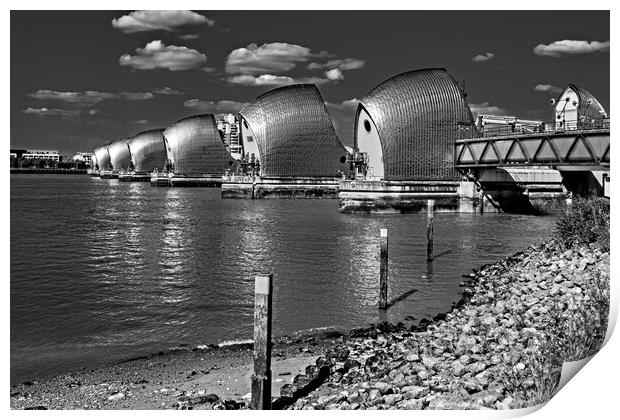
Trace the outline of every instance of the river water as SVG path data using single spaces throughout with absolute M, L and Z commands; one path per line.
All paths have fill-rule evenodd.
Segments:
M 462 275 L 483 264 L 493 262 L 536 242 L 551 230 L 554 218 L 503 214 L 435 214 L 435 262 L 426 263 L 425 215 L 363 215 L 339 214 L 337 200 L 245 200 L 221 199 L 219 188 L 155 188 L 146 183 L 126 183 L 83 176 L 43 175 L 11 175 L 10 286 L 11 383 L 40 378 L 85 366 L 93 367 L 186 344 L 191 346 L 230 340 L 248 339 L 252 337 L 254 274 L 269 272 L 274 273 L 273 324 L 274 335 L 290 334 L 310 328 L 363 326 L 382 318 L 377 308 L 379 268 L 379 228 L 389 229 L 390 299 L 398 301 L 388 310 L 387 319 L 392 322 L 432 316 L 447 311 L 460 297 Z

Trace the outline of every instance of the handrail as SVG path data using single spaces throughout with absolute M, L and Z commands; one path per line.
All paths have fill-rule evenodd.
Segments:
M 576 120 L 544 122 L 537 126 L 526 125 L 520 126 L 518 123 L 479 129 L 473 126 L 463 126 L 459 128 L 458 140 L 491 137 L 511 136 L 523 134 L 532 134 L 539 133 L 554 134 L 585 130 L 610 129 L 610 118 L 603 118 L 601 119 L 593 119 L 586 121 L 580 121 Z

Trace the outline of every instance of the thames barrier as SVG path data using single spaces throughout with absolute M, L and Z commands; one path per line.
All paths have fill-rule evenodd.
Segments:
M 186 117 L 165 128 L 146 130 L 126 139 L 116 139 L 95 149 L 90 175 L 127 181 L 150 181 L 153 186 L 177 187 L 184 186 L 220 187 L 222 198 L 260 199 L 281 198 L 337 198 L 340 211 L 346 213 L 394 212 L 405 213 L 425 211 L 428 201 L 433 200 L 435 212 L 516 212 L 544 214 L 563 207 L 575 195 L 609 196 L 609 169 L 610 121 L 607 113 L 595 97 L 582 87 L 570 84 L 553 100 L 549 121 L 533 121 L 510 116 L 483 114 L 474 118 L 463 86 L 444 68 L 429 68 L 410 71 L 391 77 L 370 90 L 359 102 L 355 115 L 352 147 L 345 146 L 338 137 L 321 92 L 315 84 L 298 84 L 272 89 L 245 105 L 233 119 L 239 123 L 235 142 L 220 129 L 215 114 L 203 114 Z

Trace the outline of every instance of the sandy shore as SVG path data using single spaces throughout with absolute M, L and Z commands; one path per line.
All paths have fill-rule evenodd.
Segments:
M 557 385 L 562 362 L 579 359 L 595 353 L 600 348 L 606 327 L 609 301 L 609 254 L 593 247 L 563 250 L 552 240 L 482 268 L 463 282 L 464 296 L 451 312 L 411 326 L 384 323 L 346 332 L 329 331 L 291 338 L 283 337 L 276 340 L 273 351 L 273 383 L 274 408 L 315 409 L 499 409 L 520 408 L 540 403 L 551 397 Z M 252 344 L 219 347 L 179 349 L 92 370 L 83 370 L 47 380 L 11 386 L 11 409 L 230 409 L 247 408 L 252 367 Z
M 84 369 L 44 380 L 28 382 L 11 387 L 11 409 L 132 409 L 211 408 L 214 401 L 229 401 L 228 406 L 232 408 L 247 400 L 252 369 L 252 344 L 240 344 L 221 347 L 213 346 L 206 348 L 183 348 L 147 356 L 92 370 Z M 282 337 L 274 343 L 272 364 L 273 378 L 272 394 L 278 398 L 281 386 L 291 382 L 294 376 L 304 372 L 307 365 L 313 364 L 319 355 L 342 339 L 342 334 L 335 331 L 325 331 L 315 334 L 290 338 Z

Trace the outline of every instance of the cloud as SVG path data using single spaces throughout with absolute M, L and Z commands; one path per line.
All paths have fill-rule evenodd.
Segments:
M 577 55 L 600 52 L 608 52 L 610 47 L 610 41 L 601 42 L 597 41 L 573 40 L 562 40 L 553 42 L 547 45 L 541 44 L 537 45 L 533 50 L 534 54 L 541 56 L 558 57 Z
M 97 109 L 91 109 L 88 111 L 89 115 L 95 115 L 99 113 L 99 110 Z
M 363 68 L 365 64 L 365 60 L 358 59 L 354 58 L 346 58 L 344 59 L 334 59 L 330 60 L 323 64 L 315 62 L 310 63 L 307 68 L 311 70 L 329 68 L 337 68 L 341 70 L 353 70 Z
M 505 115 L 508 113 L 506 109 L 502 108 L 492 105 L 487 101 L 477 104 L 471 103 L 469 104 L 472 114 L 476 115 L 477 114 Z
M 471 58 L 473 59 L 470 59 L 474 62 L 485 62 L 491 60 L 495 55 L 495 54 L 491 52 L 487 52 L 484 54 L 479 54 Z
M 140 120 L 134 120 L 133 123 L 138 124 L 147 124 L 148 122 L 148 120 L 142 119 Z
M 112 26 L 117 29 L 125 33 L 132 33 L 154 31 L 159 30 L 171 32 L 182 26 L 195 25 L 204 25 L 213 26 L 215 22 L 195 12 L 183 10 L 148 10 L 144 11 L 135 11 L 116 19 L 112 19 Z
M 545 92 L 554 93 L 558 93 L 562 92 L 563 88 L 549 84 L 537 84 L 534 88 L 535 91 Z
M 150 41 L 144 48 L 136 48 L 136 55 L 124 54 L 119 59 L 119 64 L 123 66 L 129 66 L 135 69 L 142 70 L 151 70 L 159 68 L 166 69 L 173 71 L 180 71 L 203 67 L 207 61 L 207 56 L 193 49 L 182 46 L 166 45 L 160 40 Z
M 325 84 L 331 81 L 328 79 L 313 77 L 294 78 L 286 76 L 279 76 L 268 74 L 258 76 L 246 75 L 237 75 L 226 78 L 229 83 L 247 86 L 282 86 L 303 83 Z
M 106 100 L 119 99 L 134 101 L 148 100 L 154 98 L 153 94 L 149 92 L 120 92 L 116 93 L 95 91 L 72 92 L 70 91 L 58 91 L 46 89 L 41 89 L 28 95 L 30 97 L 43 100 L 55 100 L 84 105 L 92 105 Z
M 184 107 L 203 112 L 214 113 L 224 113 L 228 112 L 231 113 L 237 112 L 243 108 L 247 104 L 244 103 L 226 100 L 217 101 L 217 102 L 201 100 L 199 99 L 191 99 L 184 102 Z
M 185 34 L 180 36 L 180 38 L 184 40 L 194 40 L 199 38 L 199 34 Z
M 54 108 L 50 109 L 44 107 L 42 108 L 31 108 L 31 107 L 22 111 L 23 113 L 32 115 L 47 116 L 73 117 L 75 117 L 81 114 L 81 110 L 66 110 Z
M 183 95 L 184 93 L 185 92 L 179 90 L 173 89 L 169 87 L 165 87 L 161 88 L 153 89 L 152 92 L 156 94 L 163 95 Z
M 275 42 L 277 43 L 266 43 L 260 46 L 254 43 L 250 44 L 245 48 L 239 48 L 232 51 L 226 59 L 226 72 L 230 74 L 240 73 L 247 75 L 254 75 L 275 73 L 276 74 L 289 71 L 296 67 L 296 63 L 308 61 L 312 55 L 311 50 L 308 48 L 293 44 Z
M 326 102 L 327 107 L 331 110 L 342 111 L 356 111 L 359 103 L 360 101 L 356 98 L 351 98 L 353 99 L 346 100 L 340 103 L 341 104 Z
M 326 78 L 332 81 L 343 80 L 344 76 L 341 70 L 337 68 L 335 68 L 325 72 L 325 74 Z

